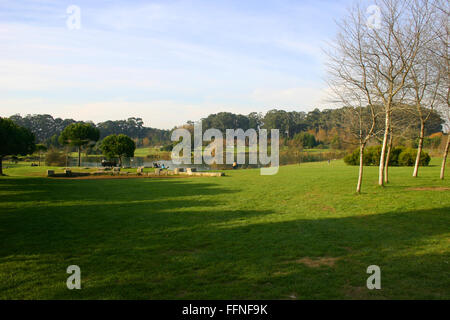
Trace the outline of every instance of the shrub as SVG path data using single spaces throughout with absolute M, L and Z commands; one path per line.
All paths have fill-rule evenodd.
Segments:
M 365 161 L 365 165 L 367 165 L 378 166 L 381 154 L 381 145 L 376 145 L 378 146 L 371 146 L 367 148 L 366 147 Z
M 389 166 L 399 166 L 399 157 L 401 153 L 405 150 L 405 147 L 403 146 L 395 146 L 397 147 L 393 147 L 391 150 L 389 161 Z
M 381 146 L 369 146 L 371 147 L 366 147 L 364 151 L 364 160 L 363 158 L 364 165 L 369 166 L 374 165 L 378 165 L 381 152 Z M 344 158 L 344 162 L 349 165 L 359 165 L 359 148 L 357 148 L 350 154 L 345 157 Z
M 407 148 L 399 155 L 399 165 L 404 166 L 414 166 L 417 154 L 417 149 Z M 431 159 L 431 158 L 428 153 L 427 153 L 423 151 L 421 153 L 421 158 L 419 164 L 422 166 L 428 166 Z
M 356 149 L 351 153 L 347 154 L 344 158 L 344 162 L 348 165 L 359 165 L 359 149 L 360 148 Z
M 414 165 L 417 153 L 417 150 L 410 148 L 406 148 L 403 146 L 396 146 L 391 149 L 389 160 L 389 166 L 412 166 Z M 364 166 L 378 166 L 381 153 L 381 145 L 367 147 L 364 152 Z M 352 152 L 344 157 L 344 162 L 349 165 L 359 165 L 359 147 Z M 431 159 L 428 153 L 422 151 L 420 165 L 423 166 L 428 166 Z
M 45 160 L 47 166 L 65 166 L 66 162 L 66 158 L 65 154 L 56 150 L 49 150 L 47 153 Z

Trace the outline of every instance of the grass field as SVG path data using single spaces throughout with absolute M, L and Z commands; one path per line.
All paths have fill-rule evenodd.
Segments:
M 354 195 L 357 168 L 345 166 L 342 161 L 334 161 L 329 165 L 323 162 L 281 167 L 276 176 L 261 176 L 258 170 L 227 171 L 225 177 L 215 178 L 88 180 L 51 179 L 38 176 L 47 168 L 18 167 L 4 170 L 10 176 L 0 178 L 0 299 L 348 299 L 450 299 L 450 178 L 444 181 L 438 180 L 439 168 L 437 160 L 429 168 L 420 168 L 420 178 L 411 178 L 412 168 L 390 168 L 391 182 L 385 189 L 376 186 L 377 168 L 366 168 L 362 195 Z M 67 290 L 66 285 L 66 267 L 76 264 L 81 268 L 82 290 Z M 370 291 L 366 287 L 368 265 L 380 265 L 382 289 Z

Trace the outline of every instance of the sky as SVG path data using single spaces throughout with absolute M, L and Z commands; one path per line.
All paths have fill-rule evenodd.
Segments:
M 210 114 L 225 111 L 243 114 L 279 109 L 302 111 L 328 107 L 324 49 L 336 34 L 335 20 L 340 19 L 351 4 L 352 0 L 295 0 L 256 1 L 250 0 L 157 1 L 27 0 L 0 0 L 0 116 L 36 114 L 50 114 L 57 117 L 98 122 L 136 117 L 142 118 L 146 126 L 168 129 L 190 120 L 195 121 Z M 79 8 L 79 21 L 69 9 L 72 4 Z

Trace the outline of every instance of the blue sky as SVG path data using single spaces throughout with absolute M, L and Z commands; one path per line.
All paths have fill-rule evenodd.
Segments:
M 60 117 L 99 122 L 110 119 L 123 119 L 133 116 L 143 117 L 145 125 L 160 128 L 170 128 L 189 120 L 197 120 L 209 114 L 224 111 L 246 114 L 253 111 L 264 112 L 273 108 L 302 111 L 326 107 L 327 88 L 324 82 L 324 57 L 321 50 L 336 33 L 334 20 L 340 18 L 351 4 L 351 0 L 333 1 L 262 1 L 223 1 L 219 0 L 197 1 L 122 1 L 0 0 L 0 115 L 47 113 Z M 65 25 L 69 15 L 66 11 L 71 4 L 80 7 L 81 26 L 80 30 L 71 30 Z

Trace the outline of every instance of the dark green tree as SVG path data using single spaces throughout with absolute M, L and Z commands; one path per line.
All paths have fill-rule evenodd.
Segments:
M 294 140 L 298 146 L 299 145 L 300 145 L 305 148 L 314 148 L 317 144 L 317 142 L 314 136 L 315 135 L 310 134 L 306 132 L 302 132 L 297 134 L 294 136 Z
M 99 140 L 100 134 L 99 130 L 93 125 L 89 123 L 75 123 L 66 127 L 62 132 L 59 138 L 59 142 L 62 144 L 74 146 L 78 148 L 78 166 L 81 166 L 81 148 L 91 143 Z
M 33 133 L 28 129 L 17 125 L 11 120 L 4 118 L 0 118 L 0 175 L 3 175 L 2 164 L 3 158 L 8 155 L 23 155 L 32 154 L 35 150 L 35 137 Z
M 47 151 L 49 149 L 43 144 L 36 144 L 36 151 L 38 151 L 39 155 L 39 167 L 41 164 L 41 155 L 42 153 Z
M 106 137 L 101 143 L 100 148 L 105 156 L 110 159 L 118 157 L 119 161 L 119 165 L 122 166 L 123 160 L 122 162 L 123 157 L 133 157 L 136 147 L 135 142 L 129 137 L 123 134 L 116 135 L 114 134 Z

